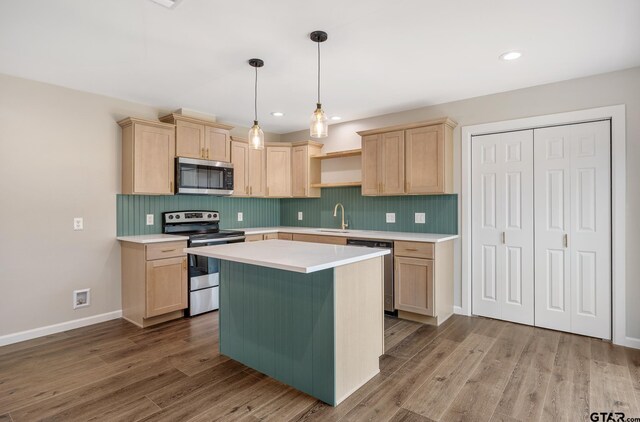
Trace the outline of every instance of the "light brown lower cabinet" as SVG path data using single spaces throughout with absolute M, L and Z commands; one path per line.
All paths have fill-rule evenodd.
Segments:
M 395 242 L 394 249 L 394 277 L 395 305 L 400 318 L 413 320 L 430 324 L 439 325 L 453 314 L 453 241 L 437 243 L 407 242 Z
M 292 241 L 297 241 L 317 243 L 333 244 L 338 245 L 346 245 L 347 237 L 327 236 L 321 235 L 299 234 L 292 234 Z
M 123 318 L 141 327 L 146 327 L 170 320 L 179 318 L 183 316 L 183 310 L 188 307 L 187 264 L 187 257 L 183 250 L 187 246 L 185 241 L 170 242 L 149 244 L 141 244 L 129 242 L 122 242 L 121 246 L 122 266 L 122 298 Z
M 274 239 L 278 239 L 278 233 L 268 233 L 264 234 L 245 235 L 245 242 L 252 242 L 266 240 Z
M 277 238 L 281 240 L 293 240 L 293 234 L 289 233 L 278 233 L 278 234 Z

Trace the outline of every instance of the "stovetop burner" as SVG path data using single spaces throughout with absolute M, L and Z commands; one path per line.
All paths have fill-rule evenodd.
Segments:
M 215 239 L 227 237 L 240 236 L 244 235 L 244 231 L 232 230 L 219 230 L 219 211 L 213 211 L 199 210 L 197 211 L 184 211 L 166 212 L 162 214 L 163 233 L 168 234 L 176 234 L 189 236 L 191 240 Z

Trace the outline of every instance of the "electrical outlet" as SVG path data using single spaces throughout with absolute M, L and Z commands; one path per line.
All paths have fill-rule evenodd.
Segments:
M 81 217 L 75 217 L 73 220 L 73 227 L 74 231 L 79 231 L 83 230 L 83 218 Z
M 386 223 L 394 223 L 396 222 L 395 217 L 395 213 L 386 213 Z
M 243 220 L 243 212 L 238 212 L 237 215 L 237 220 L 238 222 L 242 222 Z
M 146 225 L 154 225 L 154 214 L 147 214 L 146 217 Z
M 84 289 L 80 290 L 73 290 L 73 309 L 76 309 L 84 307 L 88 307 L 90 304 L 90 289 Z
M 425 224 L 426 220 L 426 214 L 424 213 L 415 213 L 415 223 L 418 224 Z
M 301 221 L 303 220 L 303 212 L 299 211 L 297 217 L 298 220 Z

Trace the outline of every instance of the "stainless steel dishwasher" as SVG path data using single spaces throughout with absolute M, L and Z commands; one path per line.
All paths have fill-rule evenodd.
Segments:
M 394 302 L 394 275 L 393 252 L 393 242 L 391 241 L 368 240 L 356 239 L 347 239 L 347 245 L 374 248 L 390 249 L 391 253 L 384 256 L 384 309 L 385 313 L 396 314 Z

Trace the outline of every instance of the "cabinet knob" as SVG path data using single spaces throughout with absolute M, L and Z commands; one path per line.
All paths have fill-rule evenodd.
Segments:
M 206 158 L 205 153 L 205 148 L 203 148 L 205 147 L 201 148 L 201 158 Z

